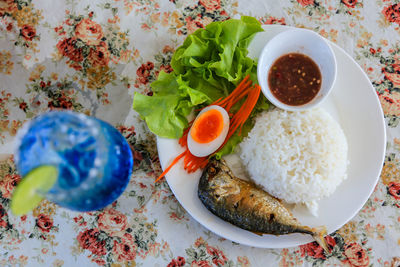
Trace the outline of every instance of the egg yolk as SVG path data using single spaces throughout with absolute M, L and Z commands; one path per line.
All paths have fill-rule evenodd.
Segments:
M 211 109 L 202 114 L 197 118 L 192 126 L 191 132 L 191 136 L 193 140 L 199 143 L 208 143 L 212 141 L 218 137 L 221 133 L 224 127 L 223 118 L 222 114 L 217 110 Z

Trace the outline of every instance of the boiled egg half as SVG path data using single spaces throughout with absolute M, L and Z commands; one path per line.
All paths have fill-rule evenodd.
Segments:
M 209 155 L 215 152 L 223 143 L 228 133 L 229 127 L 229 116 L 226 110 L 219 106 L 215 105 L 211 105 L 203 109 L 197 116 L 195 120 L 192 125 L 187 138 L 188 148 L 191 153 L 195 156 L 200 157 L 204 157 Z

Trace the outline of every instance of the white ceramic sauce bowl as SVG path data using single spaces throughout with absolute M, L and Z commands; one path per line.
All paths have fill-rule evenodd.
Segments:
M 272 104 L 279 108 L 291 111 L 296 111 L 305 110 L 316 106 L 322 102 L 329 94 L 335 82 L 337 70 L 336 59 L 334 54 L 330 46 L 326 40 L 318 34 L 310 30 L 298 28 L 294 29 L 288 30 L 277 35 L 266 44 L 259 57 L 257 71 L 258 81 L 263 93 Z M 321 73 L 321 87 L 317 95 L 309 102 L 305 104 L 296 106 L 283 103 L 274 96 L 271 91 L 268 84 L 268 77 L 269 71 L 274 62 L 280 57 L 290 53 L 299 53 L 309 56 L 318 66 Z

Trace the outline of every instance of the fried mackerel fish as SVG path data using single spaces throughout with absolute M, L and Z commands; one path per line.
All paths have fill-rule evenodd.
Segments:
M 257 187 L 252 183 L 241 179 L 234 176 L 224 160 L 211 159 L 204 171 L 200 179 L 198 189 L 198 195 L 203 204 L 215 215 L 243 229 L 259 234 L 268 234 L 279 235 L 295 233 L 309 234 L 318 242 L 325 251 L 329 251 L 323 237 L 326 233 L 326 227 L 313 228 L 301 225 L 288 209 L 283 206 L 280 201 Z

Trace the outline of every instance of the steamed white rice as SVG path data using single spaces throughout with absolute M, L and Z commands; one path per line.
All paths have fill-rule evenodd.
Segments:
M 312 213 L 316 216 L 318 200 L 333 193 L 338 185 L 347 177 L 347 152 L 348 148 L 346 138 L 339 124 L 324 110 L 318 108 L 300 112 L 290 112 L 277 109 L 263 113 L 258 116 L 254 127 L 249 134 L 240 145 L 240 156 L 252 180 L 270 194 L 289 203 L 302 203 L 307 205 Z

